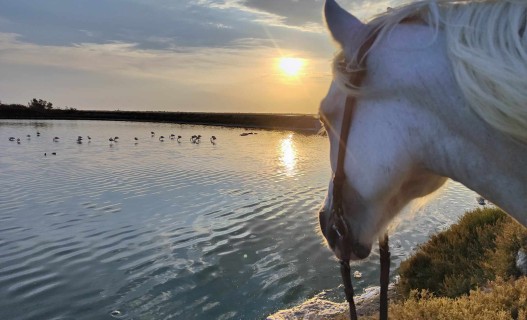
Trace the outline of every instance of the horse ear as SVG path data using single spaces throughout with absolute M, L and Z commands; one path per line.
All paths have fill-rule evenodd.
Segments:
M 366 31 L 366 25 L 364 24 L 337 4 L 334 0 L 326 0 L 324 10 L 325 21 L 333 37 L 340 45 L 344 50 L 347 56 L 353 51 L 357 49 L 360 45 L 358 42 L 360 35 L 364 35 Z

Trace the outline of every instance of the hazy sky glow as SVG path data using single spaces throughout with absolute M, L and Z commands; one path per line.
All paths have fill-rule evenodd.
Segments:
M 0 100 L 4 103 L 26 103 L 34 97 L 53 102 L 56 107 L 74 107 L 87 110 L 132 110 L 281 113 L 315 113 L 331 79 L 330 64 L 335 48 L 322 22 L 323 0 L 40 0 L 0 0 Z M 341 4 L 363 20 L 400 2 L 399 0 L 340 0 Z M 283 57 L 301 58 L 304 63 L 296 76 L 288 75 L 279 64 Z

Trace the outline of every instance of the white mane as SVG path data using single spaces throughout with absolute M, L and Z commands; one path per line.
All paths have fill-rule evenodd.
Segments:
M 447 40 L 448 52 L 456 80 L 468 104 L 480 117 L 494 128 L 527 144 L 527 0 L 491 0 L 481 1 L 451 0 L 427 0 L 392 9 L 369 22 L 370 33 L 363 36 L 364 44 L 372 33 L 377 35 L 372 47 L 394 27 L 401 22 L 419 20 L 435 28 L 444 30 Z M 335 80 L 352 95 L 358 95 L 359 89 L 350 84 L 350 73 L 360 69 L 361 61 L 367 54 L 360 58 L 358 48 L 351 58 L 344 62 L 344 54 L 340 53 L 334 60 Z

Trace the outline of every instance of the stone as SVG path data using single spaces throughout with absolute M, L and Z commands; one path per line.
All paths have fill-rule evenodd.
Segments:
M 517 254 L 516 259 L 516 266 L 517 268 L 524 276 L 527 275 L 527 254 L 525 250 L 524 249 L 520 249 Z

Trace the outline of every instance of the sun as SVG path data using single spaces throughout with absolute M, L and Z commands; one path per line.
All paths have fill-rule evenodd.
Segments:
M 279 69 L 283 72 L 283 74 L 289 77 L 295 77 L 299 75 L 303 69 L 305 64 L 305 60 L 300 58 L 287 57 L 283 57 L 278 60 L 278 65 Z

